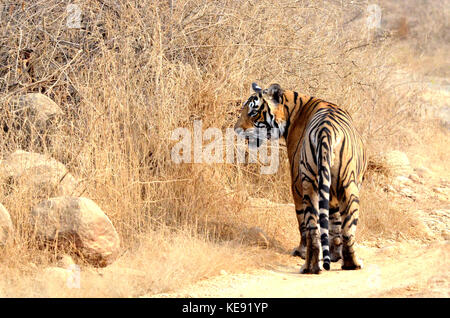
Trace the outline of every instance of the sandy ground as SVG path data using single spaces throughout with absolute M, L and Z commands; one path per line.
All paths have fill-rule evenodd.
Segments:
M 353 271 L 341 271 L 339 263 L 333 263 L 330 271 L 324 271 L 319 275 L 302 275 L 298 272 L 303 261 L 297 258 L 286 256 L 279 265 L 243 274 L 225 274 L 203 281 L 171 294 L 147 295 L 151 297 L 199 297 L 203 298 L 212 297 L 236 298 L 243 297 L 273 298 L 334 297 L 450 297 L 449 283 L 450 273 L 449 265 L 450 247 L 450 242 L 445 241 L 427 245 L 411 243 L 405 243 L 382 248 L 359 246 L 357 251 L 365 263 L 363 270 Z

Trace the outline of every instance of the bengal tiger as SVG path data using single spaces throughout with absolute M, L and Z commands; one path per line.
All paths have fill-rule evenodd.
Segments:
M 294 254 L 306 260 L 299 272 L 317 274 L 321 271 L 320 260 L 320 249 L 322 249 L 323 268 L 330 270 L 330 261 L 335 262 L 343 258 L 342 270 L 353 270 L 362 268 L 362 262 L 356 257 L 354 248 L 356 227 L 358 222 L 359 206 L 359 192 L 362 182 L 362 178 L 367 166 L 366 151 L 361 137 L 353 125 L 351 117 L 345 110 L 332 103 L 289 90 L 284 90 L 277 84 L 272 84 L 269 88 L 263 89 L 253 82 L 252 87 L 254 92 L 244 104 L 239 118 L 234 128 L 236 133 L 248 139 L 256 139 L 256 143 L 248 143 L 257 147 L 263 143 L 260 139 L 285 138 L 290 166 L 291 186 L 301 237 L 299 246 L 294 250 Z M 331 242 L 329 246 L 329 235 Z

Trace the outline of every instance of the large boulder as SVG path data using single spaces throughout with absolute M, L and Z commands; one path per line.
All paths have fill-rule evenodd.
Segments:
M 57 244 L 59 248 L 71 250 L 90 263 L 102 267 L 112 263 L 118 255 L 120 244 L 119 236 L 110 220 L 95 202 L 87 198 L 81 197 L 70 197 L 65 196 L 48 199 L 40 203 L 31 210 L 31 221 L 34 228 L 34 235 L 41 243 L 53 243 Z
M 26 120 L 39 130 L 47 128 L 49 124 L 55 124 L 61 117 L 64 114 L 60 107 L 52 100 L 47 96 L 40 93 L 28 93 L 28 94 L 19 96 L 13 99 L 11 103 L 13 111 L 22 123 Z
M 0 183 L 6 184 L 10 187 L 20 188 L 21 192 L 27 191 L 37 198 L 42 198 L 54 196 L 71 195 L 77 190 L 78 182 L 68 171 L 64 164 L 50 157 L 40 154 L 18 150 L 8 156 L 4 160 L 0 162 Z
M 13 225 L 9 214 L 5 207 L 0 203 L 0 246 L 5 245 L 10 238 L 11 238 L 13 231 Z

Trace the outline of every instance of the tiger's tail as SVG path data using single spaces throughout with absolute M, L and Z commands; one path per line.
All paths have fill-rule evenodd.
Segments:
M 318 181 L 319 203 L 319 219 L 323 260 L 323 268 L 329 271 L 331 259 L 330 256 L 328 228 L 329 228 L 329 204 L 330 198 L 331 176 L 331 172 L 330 168 L 332 151 L 331 152 L 330 135 L 328 129 L 323 129 L 319 134 L 319 146 L 317 154 L 318 158 Z

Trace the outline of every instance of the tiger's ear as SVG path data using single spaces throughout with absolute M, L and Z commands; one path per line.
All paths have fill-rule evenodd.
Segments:
M 281 96 L 282 96 L 284 92 L 280 86 L 279 84 L 271 84 L 268 88 L 263 90 L 263 95 L 264 99 L 268 102 L 270 108 L 273 108 L 278 106 L 278 105 L 281 101 Z
M 263 91 L 263 94 L 268 96 L 269 97 L 274 101 L 279 102 L 280 98 L 283 93 L 283 91 L 280 85 L 275 83 L 276 84 L 271 84 L 268 88 Z
M 252 90 L 256 93 L 258 93 L 262 91 L 262 88 L 257 84 L 253 82 L 252 85 Z

